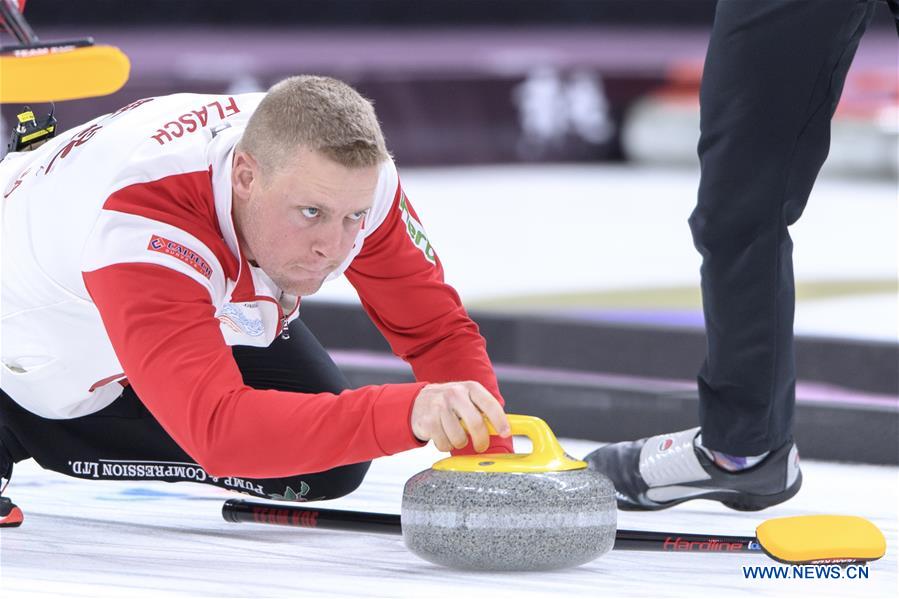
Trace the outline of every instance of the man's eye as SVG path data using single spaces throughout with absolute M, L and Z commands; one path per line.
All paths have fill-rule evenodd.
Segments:
M 320 214 L 320 210 L 318 208 L 310 207 L 305 207 L 301 209 L 303 216 L 309 218 L 315 218 Z
M 352 221 L 357 222 L 364 218 L 369 210 L 362 210 L 364 211 L 355 212 L 348 216 L 348 218 Z

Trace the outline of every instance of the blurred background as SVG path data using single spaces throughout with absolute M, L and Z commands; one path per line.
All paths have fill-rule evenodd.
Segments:
M 617 162 L 695 166 L 695 140 L 698 134 L 698 90 L 704 54 L 715 5 L 714 0 L 314 0 L 29 0 L 25 15 L 41 37 L 49 39 L 85 35 L 122 47 L 132 58 L 133 72 L 129 85 L 115 96 L 60 105 L 60 115 L 75 124 L 131 99 L 181 91 L 236 93 L 264 89 L 286 75 L 304 72 L 326 73 L 348 81 L 374 100 L 397 161 L 407 166 L 530 162 Z M 858 52 L 834 125 L 834 147 L 826 168 L 836 173 L 884 176 L 896 175 L 896 35 L 884 2 Z
M 405 187 L 452 282 L 480 324 L 512 410 L 544 416 L 561 435 L 612 441 L 696 424 L 695 378 L 705 347 L 699 284 L 699 259 L 686 226 L 698 185 L 699 83 L 716 2 L 708 0 L 29 0 L 24 13 L 39 36 L 47 40 L 86 36 L 122 48 L 132 60 L 131 80 L 121 91 L 108 97 L 57 104 L 56 113 L 63 130 L 142 97 L 181 92 L 238 93 L 263 90 L 285 76 L 305 72 L 342 78 L 373 100 Z M 897 271 L 897 180 L 899 113 L 896 28 L 886 4 L 882 4 L 859 48 L 833 123 L 831 153 L 801 221 L 793 228 L 797 284 L 798 437 L 807 457 L 899 463 Z M 305 302 L 301 314 L 357 385 L 409 377 L 408 369 L 394 358 L 361 311 L 355 293 L 345 281 L 336 281 Z M 3 125 L 9 127 L 16 107 L 3 106 Z M 841 443 L 848 427 L 868 433 Z

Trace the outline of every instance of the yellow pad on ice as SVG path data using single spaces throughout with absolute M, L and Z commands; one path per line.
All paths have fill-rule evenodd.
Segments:
M 756 531 L 758 541 L 768 554 L 779 561 L 795 563 L 870 561 L 882 558 L 886 549 L 886 541 L 882 532 L 870 521 L 857 516 L 812 515 L 808 516 L 788 517 L 768 520 L 759 525 Z
M 103 96 L 116 92 L 127 82 L 130 71 L 130 61 L 122 51 L 112 46 L 89 46 L 85 47 L 57 47 L 50 49 L 19 50 L 0 55 L 0 103 L 41 103 Z

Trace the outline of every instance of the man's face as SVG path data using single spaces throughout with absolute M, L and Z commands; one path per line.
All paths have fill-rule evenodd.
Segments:
M 355 168 L 345 167 L 312 150 L 300 148 L 281 170 L 263 174 L 253 156 L 239 150 L 235 151 L 232 167 L 232 212 L 241 248 L 248 260 L 255 263 L 281 288 L 291 294 L 302 296 L 313 294 L 319 289 L 327 275 L 338 267 L 347 256 L 364 219 L 371 207 L 378 178 L 379 166 Z

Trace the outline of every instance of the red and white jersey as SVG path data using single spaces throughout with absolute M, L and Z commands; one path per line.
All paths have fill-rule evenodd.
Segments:
M 418 383 L 367 387 L 338 394 L 306 394 L 252 389 L 244 385 L 229 345 L 268 346 L 298 312 L 300 300 L 283 292 L 260 268 L 251 266 L 241 254 L 231 215 L 231 165 L 234 147 L 263 94 L 219 95 L 177 94 L 138 101 L 67 132 L 33 152 L 12 154 L 0 162 L 2 201 L 2 285 L 0 339 L 0 388 L 24 408 L 46 418 L 69 419 L 93 413 L 112 403 L 128 383 L 177 443 L 212 474 L 269 478 L 318 471 L 419 446 L 408 425 L 412 402 L 426 381 L 477 380 L 499 398 L 495 376 L 476 325 L 469 319 L 454 290 L 443 281 L 443 269 L 400 185 L 392 160 L 382 165 L 372 207 L 346 260 L 328 279 L 346 275 L 359 293 L 363 306 L 399 356 L 411 363 Z M 493 449 L 509 450 L 509 441 L 493 438 Z

